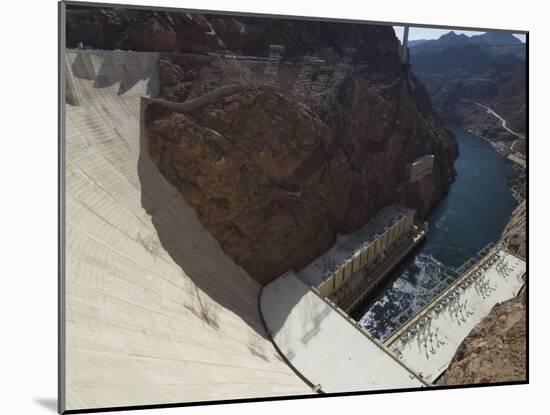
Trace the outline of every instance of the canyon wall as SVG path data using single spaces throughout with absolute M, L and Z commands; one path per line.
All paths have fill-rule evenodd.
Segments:
M 456 121 L 476 135 L 483 137 L 495 143 L 498 151 L 505 155 L 516 153 L 520 158 L 525 159 L 526 151 L 527 111 L 526 86 L 527 82 L 526 45 L 511 33 L 501 32 L 489 32 L 471 37 L 450 32 L 437 39 L 413 43 L 410 50 L 411 56 L 412 70 L 427 86 L 435 107 L 442 117 Z M 487 111 L 486 107 L 494 111 L 499 116 Z M 505 127 L 499 117 L 506 121 Z
M 160 98 L 174 103 L 193 102 L 187 109 L 173 109 L 159 102 L 148 104 L 145 123 L 150 154 L 162 173 L 179 191 L 226 253 L 260 283 L 265 284 L 290 268 L 299 269 L 329 248 L 339 232 L 353 232 L 382 208 L 396 202 L 416 209 L 422 218 L 445 193 L 456 176 L 453 163 L 458 152 L 455 140 L 435 115 L 425 88 L 398 60 L 398 42 L 392 27 L 341 23 L 136 11 L 131 24 L 128 16 L 117 9 L 92 11 L 76 10 L 68 24 L 68 44 L 95 47 L 166 51 L 159 60 Z M 436 155 L 433 174 L 416 183 L 408 183 L 408 162 L 427 153 Z M 273 59 L 267 58 L 272 44 L 284 46 L 283 56 Z M 91 29 L 105 33 L 101 44 L 86 36 Z
M 160 61 L 163 98 L 179 102 L 200 96 L 200 90 L 238 83 L 239 76 L 248 80 L 241 90 L 211 101 L 187 111 L 179 111 L 157 104 L 149 105 L 146 122 L 151 154 L 165 176 L 175 185 L 194 208 L 205 226 L 220 243 L 224 251 L 260 283 L 265 284 L 290 268 L 300 269 L 331 246 L 338 232 L 350 232 L 361 226 L 381 208 L 397 202 L 417 209 L 421 217 L 426 214 L 448 189 L 455 176 L 453 161 L 458 152 L 454 140 L 433 114 L 430 101 L 423 87 L 410 73 L 404 72 L 397 58 L 397 44 L 392 28 L 376 28 L 373 36 L 368 25 L 362 28 L 373 47 L 362 51 L 359 64 L 337 63 L 280 62 L 275 82 L 262 83 L 268 63 L 254 63 L 226 59 L 222 66 L 217 58 L 199 60 L 188 56 L 166 56 Z M 436 161 L 433 175 L 418 183 L 408 183 L 408 162 L 426 153 L 436 154 Z M 394 46 L 390 51 L 380 52 L 379 44 Z M 301 29 L 296 22 L 293 26 L 297 31 Z

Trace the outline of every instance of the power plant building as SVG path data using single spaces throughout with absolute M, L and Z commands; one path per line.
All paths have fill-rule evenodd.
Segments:
M 349 234 L 342 234 L 338 235 L 336 243 L 324 254 L 313 261 L 299 272 L 300 277 L 313 286 L 317 288 L 322 295 L 328 296 L 344 285 L 351 275 L 371 264 L 378 259 L 385 250 L 401 237 L 407 234 L 411 231 L 414 222 L 415 214 L 414 210 L 400 206 L 392 205 L 381 210 L 366 224 L 356 232 Z

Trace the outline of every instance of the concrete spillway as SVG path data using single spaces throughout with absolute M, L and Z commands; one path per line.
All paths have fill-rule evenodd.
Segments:
M 66 395 L 65 410 L 76 409 L 305 394 L 313 392 L 281 359 L 264 332 L 258 309 L 259 285 L 224 254 L 216 241 L 205 231 L 195 214 L 178 193 L 161 175 L 149 157 L 147 139 L 143 125 L 144 97 L 155 96 L 158 90 L 157 53 L 68 51 L 65 60 L 66 84 L 66 247 Z
M 316 385 L 321 391 L 329 393 L 391 389 L 417 388 L 427 386 L 421 379 L 355 323 L 343 312 L 338 309 L 290 270 L 262 289 L 260 304 L 267 328 L 281 352 L 296 369 L 312 384 Z

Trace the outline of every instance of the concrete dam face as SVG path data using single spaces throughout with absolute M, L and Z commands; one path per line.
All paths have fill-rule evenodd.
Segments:
M 313 393 L 311 388 L 284 363 L 265 333 L 258 308 L 260 286 L 222 252 L 218 244 L 204 229 L 193 210 L 163 177 L 149 157 L 147 138 L 143 124 L 144 97 L 155 97 L 159 88 L 156 53 L 79 51 L 67 51 L 65 59 L 66 85 L 65 213 L 66 303 L 65 409 L 144 405 L 306 394 Z

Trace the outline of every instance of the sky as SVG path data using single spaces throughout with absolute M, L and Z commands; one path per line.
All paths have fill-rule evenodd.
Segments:
M 448 29 L 422 28 L 411 27 L 409 31 L 409 40 L 428 39 L 436 39 L 452 30 Z M 458 30 L 454 30 L 455 33 L 460 34 L 464 34 L 470 36 L 477 35 L 485 32 L 474 31 Z M 401 26 L 394 26 L 394 29 L 398 38 L 402 41 L 403 27 Z M 525 34 L 514 34 L 514 36 L 518 38 L 523 42 L 525 42 Z

